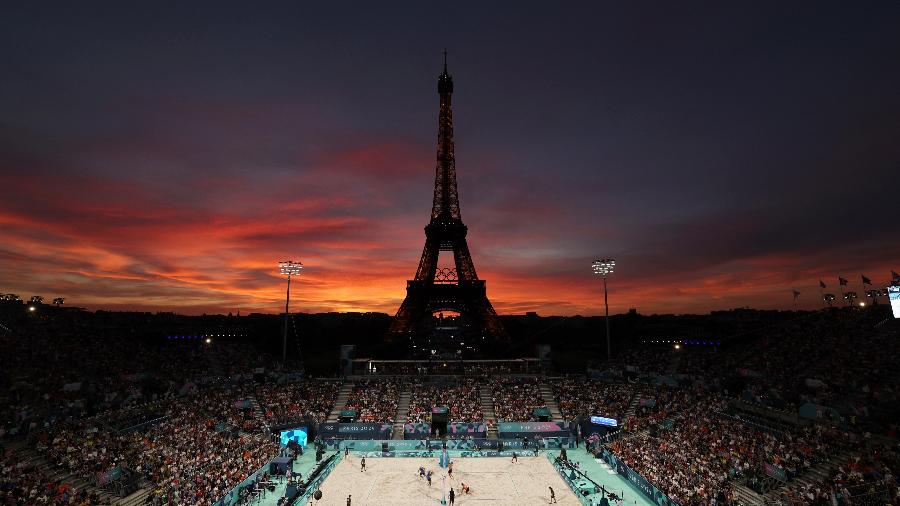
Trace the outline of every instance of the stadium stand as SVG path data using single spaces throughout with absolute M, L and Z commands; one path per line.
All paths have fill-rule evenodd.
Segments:
M 2 371 L 0 504 L 109 504 L 138 488 L 145 488 L 149 504 L 212 504 L 280 451 L 271 434 L 274 425 L 304 423 L 314 426 L 341 408 L 356 410 L 362 422 L 392 423 L 397 416 L 400 391 L 409 391 L 407 422 L 426 422 L 432 406 L 449 406 L 453 422 L 481 422 L 492 412 L 498 421 L 532 421 L 535 409 L 546 407 L 540 386 L 548 383 L 565 422 L 600 414 L 621 420 L 622 430 L 610 437 L 589 439 L 589 447 L 598 457 L 609 451 L 679 504 L 900 504 L 898 433 L 898 331 L 875 312 L 820 311 L 783 319 L 712 345 L 683 341 L 680 346 L 644 344 L 625 351 L 612 361 L 593 365 L 590 375 L 540 376 L 506 372 L 509 365 L 463 364 L 436 379 L 421 377 L 434 371 L 413 367 L 409 376 L 315 379 L 264 368 L 272 360 L 244 342 L 207 343 L 201 339 L 153 340 L 127 338 L 127 325 L 84 314 L 16 321 L 0 338 L 6 357 Z

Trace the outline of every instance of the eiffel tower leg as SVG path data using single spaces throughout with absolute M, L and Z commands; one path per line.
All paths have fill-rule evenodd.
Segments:
M 418 281 L 424 281 L 430 283 L 434 281 L 437 268 L 438 259 L 440 252 L 439 239 L 432 237 L 427 237 L 415 278 Z
M 488 335 L 497 340 L 507 340 L 508 336 L 505 331 L 491 303 L 485 294 L 476 298 L 470 302 L 471 314 L 480 321 L 482 327 Z
M 406 335 L 413 330 L 415 324 L 424 310 L 427 302 L 409 292 L 400 307 L 391 325 L 390 332 L 392 338 L 398 338 Z
M 454 247 L 454 259 L 457 271 L 457 274 L 460 280 L 477 280 L 478 278 L 475 270 L 474 263 L 471 257 L 465 238 L 461 238 L 456 240 Z

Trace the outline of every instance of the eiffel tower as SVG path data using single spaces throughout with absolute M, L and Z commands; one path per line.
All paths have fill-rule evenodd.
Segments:
M 392 323 L 391 334 L 393 338 L 406 336 L 413 340 L 424 337 L 434 326 L 433 314 L 444 311 L 456 311 L 466 326 L 456 338 L 477 338 L 505 340 L 507 336 L 492 305 L 487 297 L 485 281 L 478 278 L 466 241 L 467 229 L 461 218 L 456 175 L 451 101 L 453 82 L 447 71 L 446 50 L 443 71 L 438 78 L 438 90 L 440 101 L 436 172 L 433 202 L 430 222 L 425 228 L 426 242 L 414 279 L 407 281 L 407 294 Z M 452 252 L 454 267 L 439 268 L 438 259 L 441 252 Z

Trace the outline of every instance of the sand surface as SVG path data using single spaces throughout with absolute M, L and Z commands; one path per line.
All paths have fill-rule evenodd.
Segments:
M 360 472 L 360 457 L 352 455 L 336 466 L 321 487 L 323 499 L 310 504 L 325 506 L 346 506 L 347 496 L 352 494 L 352 506 L 375 506 L 430 505 L 441 504 L 442 492 L 442 481 L 449 505 L 449 491 L 451 487 L 457 492 L 455 505 L 531 506 L 549 503 L 549 485 L 555 490 L 558 504 L 574 506 L 581 504 L 545 456 L 519 458 L 517 463 L 511 463 L 509 458 L 462 458 L 453 460 L 453 479 L 448 478 L 446 470 L 438 466 L 437 458 L 366 458 L 367 472 Z M 417 477 L 420 465 L 433 471 L 432 484 L 430 488 L 425 479 Z M 471 493 L 467 495 L 461 493 L 461 482 L 470 485 Z

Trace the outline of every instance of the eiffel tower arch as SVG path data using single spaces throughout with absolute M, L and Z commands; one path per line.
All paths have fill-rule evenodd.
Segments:
M 454 83 L 448 73 L 445 51 L 443 72 L 438 76 L 438 91 L 440 100 L 436 171 L 431 219 L 425 229 L 425 245 L 414 279 L 407 281 L 407 294 L 395 317 L 390 330 L 392 339 L 406 337 L 412 340 L 427 338 L 427 334 L 434 331 L 435 313 L 446 311 L 458 313 L 458 330 L 453 339 L 506 340 L 507 336 L 492 305 L 487 297 L 485 281 L 478 278 L 466 239 L 468 229 L 461 218 L 456 174 L 451 99 Z M 438 262 L 441 251 L 452 255 L 451 266 L 441 267 Z

